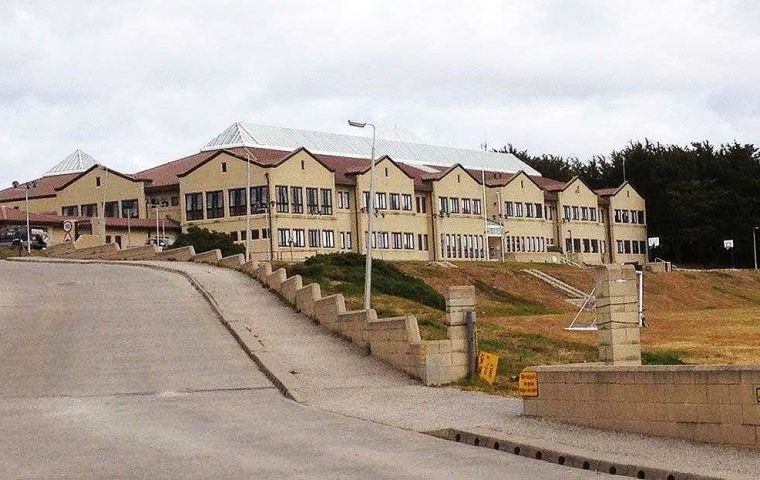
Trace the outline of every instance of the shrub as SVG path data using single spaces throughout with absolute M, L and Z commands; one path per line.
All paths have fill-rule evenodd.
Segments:
M 336 253 L 310 257 L 302 263 L 290 266 L 288 270 L 289 275 L 300 274 L 303 278 L 305 283 L 316 282 L 328 291 L 336 291 L 349 295 L 357 295 L 364 292 L 364 278 L 365 256 L 354 253 Z M 373 259 L 372 264 L 372 292 L 386 294 L 408 299 L 440 310 L 445 310 L 445 301 L 444 297 L 423 281 L 402 272 L 389 263 L 381 260 Z
M 228 256 L 241 253 L 245 253 L 245 246 L 234 243 L 233 237 L 226 233 L 213 231 L 195 226 L 190 226 L 186 232 L 179 235 L 171 247 L 171 249 L 189 246 L 193 246 L 197 254 L 216 249 L 221 250 L 223 256 Z

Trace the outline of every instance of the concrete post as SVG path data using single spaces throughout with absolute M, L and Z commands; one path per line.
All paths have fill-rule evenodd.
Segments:
M 448 337 L 452 343 L 452 351 L 469 354 L 470 348 L 468 348 L 467 312 L 475 312 L 475 286 L 450 286 L 446 296 L 446 313 L 445 322 L 447 326 Z M 472 349 L 477 354 L 477 338 L 473 315 Z
M 596 268 L 596 282 L 597 286 L 595 303 L 597 319 L 599 358 L 600 362 L 616 365 L 641 365 L 640 330 L 638 316 L 638 302 L 637 275 L 634 267 L 630 265 L 613 265 L 600 266 Z

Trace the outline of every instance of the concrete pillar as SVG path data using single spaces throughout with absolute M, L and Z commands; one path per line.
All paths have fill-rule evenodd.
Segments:
M 106 224 L 104 220 L 98 217 L 94 217 L 90 219 L 92 234 L 94 236 L 99 237 L 100 244 L 105 244 L 106 236 Z
M 636 271 L 632 265 L 612 265 L 597 266 L 596 271 L 596 283 L 597 287 L 595 304 L 597 317 L 599 360 L 604 363 L 616 365 L 641 365 L 640 331 L 638 313 L 638 286 Z
M 446 305 L 446 313 L 445 322 L 447 327 L 448 338 L 452 341 L 453 351 L 467 351 L 467 338 L 466 315 L 466 311 L 474 311 L 475 307 L 475 286 L 450 286 L 445 299 Z

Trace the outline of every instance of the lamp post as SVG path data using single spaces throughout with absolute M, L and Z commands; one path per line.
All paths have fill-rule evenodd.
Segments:
M 755 226 L 753 229 L 753 248 L 754 266 L 754 270 L 758 270 L 757 248 L 756 236 L 756 232 L 760 229 L 760 227 Z
M 127 215 L 127 224 L 128 230 L 127 247 L 131 249 L 131 208 L 126 208 L 125 211 Z
M 371 308 L 371 284 L 372 262 L 372 247 L 371 240 L 373 232 L 372 225 L 374 214 L 375 186 L 375 153 L 376 129 L 374 124 L 349 120 L 348 124 L 353 127 L 360 128 L 364 128 L 369 125 L 372 129 L 371 159 L 370 188 L 369 201 L 367 207 L 368 214 L 367 229 L 365 268 L 365 281 L 364 304 L 364 309 L 367 310 Z
M 36 188 L 36 182 L 28 182 L 24 185 L 25 199 L 26 222 L 27 238 L 27 253 L 31 256 L 31 233 L 30 224 L 29 201 L 29 197 L 28 192 L 30 188 Z M 18 189 L 20 184 L 16 180 L 12 184 L 14 189 Z
M 156 246 L 160 246 L 160 225 L 159 220 L 160 222 L 159 215 L 161 207 L 166 207 L 169 205 L 167 201 L 160 201 L 154 200 L 151 204 L 152 207 L 155 208 L 156 214 Z

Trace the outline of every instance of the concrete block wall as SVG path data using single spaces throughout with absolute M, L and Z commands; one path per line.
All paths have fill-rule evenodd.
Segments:
M 156 254 L 154 257 L 154 260 L 168 261 L 190 261 L 196 255 L 195 250 L 193 246 L 189 246 L 185 247 L 181 247 L 174 249 L 165 250 Z
M 155 257 L 156 253 L 160 252 L 160 248 L 153 245 L 147 245 L 136 247 L 123 249 L 113 253 L 99 257 L 102 259 L 109 260 L 150 260 Z
M 466 377 L 468 372 L 465 315 L 466 311 L 474 308 L 474 287 L 451 287 L 447 297 L 447 312 L 446 321 L 449 339 L 436 341 L 421 341 L 418 324 L 414 316 L 379 318 L 374 310 L 346 311 L 345 300 L 342 294 L 322 296 L 319 284 L 302 285 L 302 278 L 298 275 L 287 278 L 285 270 L 281 268 L 272 273 L 270 264 L 263 262 L 256 271 L 256 277 L 264 285 L 279 294 L 299 311 L 344 338 L 367 350 L 370 354 L 391 364 L 430 385 L 446 384 Z
M 638 310 L 638 279 L 635 269 L 632 265 L 604 265 L 596 268 L 596 282 L 595 303 L 598 331 L 598 341 L 599 361 L 615 365 L 641 365 L 640 332 Z
M 82 259 L 98 259 L 115 253 L 121 250 L 117 243 L 111 243 L 109 244 L 103 244 L 95 246 L 80 248 L 58 255 L 65 258 Z
M 222 255 L 220 249 L 216 249 L 197 254 L 189 260 L 196 263 L 206 263 L 215 265 L 222 259 Z
M 217 267 L 218 266 L 226 268 L 239 269 L 245 262 L 245 258 L 243 254 L 237 254 L 221 258 L 217 263 Z
M 546 417 L 555 420 L 601 428 L 707 442 L 760 447 L 760 366 L 721 365 L 643 366 L 580 365 L 530 367 L 524 370 L 536 372 L 539 396 L 523 398 L 525 415 Z
M 65 242 L 48 247 L 45 251 L 46 256 L 51 257 L 56 257 L 73 251 L 76 249 L 76 245 L 72 242 Z

